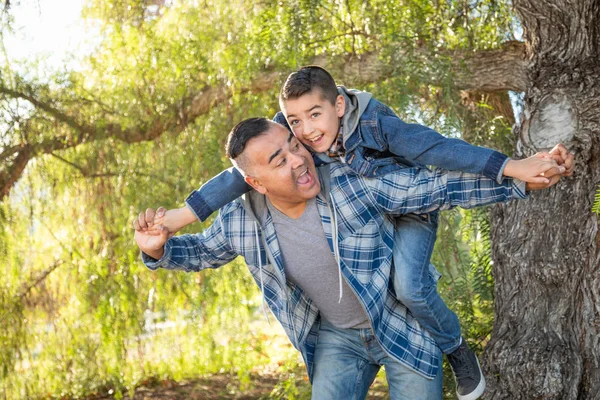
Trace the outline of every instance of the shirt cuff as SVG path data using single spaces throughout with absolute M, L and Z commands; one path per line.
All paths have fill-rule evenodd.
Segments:
M 199 221 L 204 222 L 212 214 L 212 210 L 203 198 L 201 194 L 196 190 L 195 190 L 190 193 L 190 195 L 186 198 L 185 203 L 190 209 Z
M 164 246 L 164 251 L 163 255 L 160 260 L 157 260 L 142 251 L 141 256 L 142 262 L 151 270 L 156 270 L 160 268 L 164 268 L 168 265 L 168 261 L 171 256 L 171 246 L 170 241 L 167 241 Z
M 512 179 L 513 198 L 518 199 L 526 199 L 529 197 L 527 192 L 526 189 L 526 182 L 516 179 Z

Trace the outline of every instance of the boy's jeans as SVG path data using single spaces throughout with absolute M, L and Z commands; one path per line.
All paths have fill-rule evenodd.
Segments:
M 430 261 L 436 237 L 437 227 L 437 212 L 422 215 L 412 214 L 404 215 L 396 219 L 396 224 L 393 255 L 394 261 L 393 283 L 397 298 L 407 307 L 423 328 L 429 332 L 443 353 L 447 354 L 457 349 L 460 344 L 461 338 L 460 325 L 457 317 L 445 304 L 437 292 L 437 281 L 440 275 Z
M 387 355 L 380 346 L 370 328 L 364 329 L 339 329 L 322 320 L 320 328 L 317 347 L 315 353 L 315 366 L 313 378 L 312 395 L 312 400 L 360 400 L 364 399 L 382 364 L 385 368 L 391 400 L 442 400 L 442 367 L 433 381 L 424 377 L 409 369 L 399 362 Z

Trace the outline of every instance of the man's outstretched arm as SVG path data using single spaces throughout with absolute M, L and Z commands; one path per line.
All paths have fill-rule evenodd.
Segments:
M 565 172 L 565 166 L 554 166 L 544 173 L 549 182 L 543 183 L 526 183 L 508 178 L 499 183 L 494 180 L 479 175 L 438 169 L 434 171 L 416 168 L 404 169 L 375 180 L 368 181 L 368 185 L 374 185 L 366 193 L 373 197 L 373 202 L 379 206 L 385 214 L 425 213 L 438 209 L 446 209 L 454 207 L 468 208 L 506 201 L 513 199 L 526 198 L 526 191 L 543 189 L 554 185 L 560 178 L 560 174 Z

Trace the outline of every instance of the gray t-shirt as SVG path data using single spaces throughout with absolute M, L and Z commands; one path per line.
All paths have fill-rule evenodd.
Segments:
M 339 299 L 339 275 L 337 262 L 329 247 L 318 211 L 315 198 L 309 201 L 303 214 L 297 219 L 293 219 L 280 212 L 267 200 L 267 205 L 272 217 L 284 264 L 284 269 L 287 279 L 301 288 L 314 303 L 320 311 L 321 317 L 336 327 L 341 328 L 366 328 L 370 326 L 365 311 L 353 292 L 342 276 L 343 295 L 340 303 Z

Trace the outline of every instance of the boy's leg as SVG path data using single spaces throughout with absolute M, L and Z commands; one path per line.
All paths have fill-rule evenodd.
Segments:
M 429 264 L 436 236 L 437 224 L 437 214 L 424 215 L 409 214 L 396 219 L 396 224 L 394 248 L 394 275 L 393 284 L 398 300 L 405 304 L 424 329 L 428 331 L 441 349 L 447 356 L 455 376 L 458 400 L 475 400 L 485 391 L 485 380 L 476 356 L 462 340 L 458 318 L 446 305 L 437 292 L 437 271 Z
M 394 276 L 393 283 L 397 298 L 408 308 L 424 329 L 428 331 L 441 349 L 443 353 L 450 353 L 458 348 L 461 342 L 460 324 L 457 317 L 446 305 L 437 292 L 437 277 L 433 276 L 435 269 L 430 270 L 430 260 L 436 238 L 437 224 L 437 215 L 424 215 L 408 214 L 396 219 L 396 226 L 394 242 Z
M 377 364 L 372 362 L 369 358 L 360 334 L 364 330 L 352 329 L 338 329 L 322 320 L 314 361 L 314 372 L 312 386 L 312 400 L 319 400 L 325 399 L 332 400 L 361 400 L 365 399 L 369 388 L 381 367 Z

